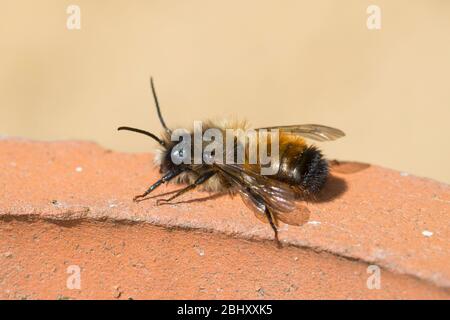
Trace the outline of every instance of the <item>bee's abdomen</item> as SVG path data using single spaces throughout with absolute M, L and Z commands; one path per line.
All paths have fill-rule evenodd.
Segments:
M 313 194 L 319 192 L 322 188 L 325 183 L 329 173 L 328 166 L 328 162 L 324 158 L 320 150 L 319 150 L 312 145 L 304 150 L 304 152 L 300 155 L 298 163 L 296 167 L 300 171 L 299 181 L 303 189 Z
M 329 173 L 328 166 L 328 162 L 324 158 L 320 150 L 313 146 L 305 146 L 300 150 L 295 146 L 291 145 L 286 148 L 282 154 L 280 154 L 280 166 L 277 178 L 291 185 L 297 186 L 307 194 L 316 194 L 321 190 L 325 183 Z

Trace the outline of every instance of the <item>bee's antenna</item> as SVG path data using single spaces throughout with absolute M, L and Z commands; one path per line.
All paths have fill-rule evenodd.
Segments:
M 154 78 L 150 77 L 150 81 L 152 92 L 154 99 L 158 115 L 161 124 L 165 130 L 170 136 L 172 132 L 168 127 L 167 127 L 163 118 L 161 112 L 158 100 L 154 86 L 153 79 Z
M 122 130 L 126 130 L 130 131 L 135 132 L 146 135 L 157 141 L 161 146 L 165 146 L 165 145 L 164 141 L 159 138 L 155 135 L 154 134 L 144 130 L 130 127 L 122 126 L 117 129 L 118 131 Z

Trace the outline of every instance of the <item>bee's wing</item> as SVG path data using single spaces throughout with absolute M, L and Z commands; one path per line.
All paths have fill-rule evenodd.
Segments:
M 318 141 L 330 141 L 335 140 L 346 135 L 344 132 L 338 129 L 326 126 L 314 124 L 302 124 L 300 125 L 278 126 L 259 128 L 255 130 L 267 129 L 265 130 L 274 129 L 278 129 L 281 133 L 285 133 L 302 136 L 306 138 L 312 139 Z
M 284 212 L 274 211 L 275 218 L 287 224 L 296 226 L 300 226 L 304 224 L 309 220 L 310 214 L 309 209 L 305 206 L 297 204 L 295 209 L 290 212 Z M 259 220 L 265 223 L 269 223 L 267 216 L 265 212 L 265 204 L 260 202 L 256 199 L 244 189 L 239 189 L 240 194 L 242 199 L 244 203 L 254 214 Z M 277 220 L 275 223 L 278 226 Z
M 259 174 L 241 165 L 229 164 L 224 165 L 217 165 L 219 168 L 232 184 L 236 186 L 244 202 L 255 214 L 257 218 L 264 222 L 268 222 L 265 211 L 266 206 L 272 211 L 275 217 L 285 223 L 293 225 L 300 225 L 306 222 L 309 217 L 309 211 L 306 207 L 300 206 L 295 203 L 296 197 L 295 192 L 290 186 L 286 184 Z
M 266 214 L 265 213 L 265 205 L 263 202 L 259 201 L 249 192 L 244 188 L 239 185 L 238 186 L 238 191 L 244 203 L 254 214 L 259 220 L 265 223 L 269 223 L 269 221 Z M 276 221 L 275 224 L 277 224 Z
M 296 209 L 293 211 L 288 213 L 284 212 L 280 212 L 276 213 L 276 217 L 283 222 L 289 225 L 300 226 L 304 224 L 308 221 L 310 216 L 310 212 L 308 208 L 306 206 L 297 204 Z
M 230 178 L 232 183 L 242 188 L 248 193 L 252 195 L 262 202 L 268 205 L 272 209 L 276 211 L 289 212 L 296 208 L 295 202 L 296 196 L 295 191 L 286 184 L 259 174 L 247 167 L 237 164 L 216 164 L 223 173 Z

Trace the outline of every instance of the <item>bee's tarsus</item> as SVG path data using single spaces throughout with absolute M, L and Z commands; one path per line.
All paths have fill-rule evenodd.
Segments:
M 275 240 L 277 247 L 277 248 L 281 249 L 283 247 L 281 243 L 278 238 L 277 236 L 275 239 Z
M 278 236 L 278 230 L 274 220 L 275 218 L 274 216 L 268 207 L 266 206 L 265 210 L 266 216 L 268 220 L 270 225 L 274 232 L 274 238 L 278 248 L 281 248 L 282 246 Z
M 162 184 L 169 181 L 180 174 L 183 171 L 181 170 L 172 170 L 174 171 L 170 171 L 167 173 L 160 179 L 153 184 L 142 194 L 134 197 L 132 201 L 139 202 L 140 197 L 141 198 L 143 198 L 145 197 Z

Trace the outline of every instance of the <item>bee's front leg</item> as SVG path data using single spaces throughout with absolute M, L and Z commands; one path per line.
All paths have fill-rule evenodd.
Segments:
M 138 202 L 138 199 L 143 198 L 149 194 L 158 187 L 162 184 L 169 181 L 178 175 L 183 171 L 180 170 L 172 171 L 170 171 L 166 174 L 160 179 L 150 186 L 143 194 L 135 196 L 133 199 L 133 201 Z

